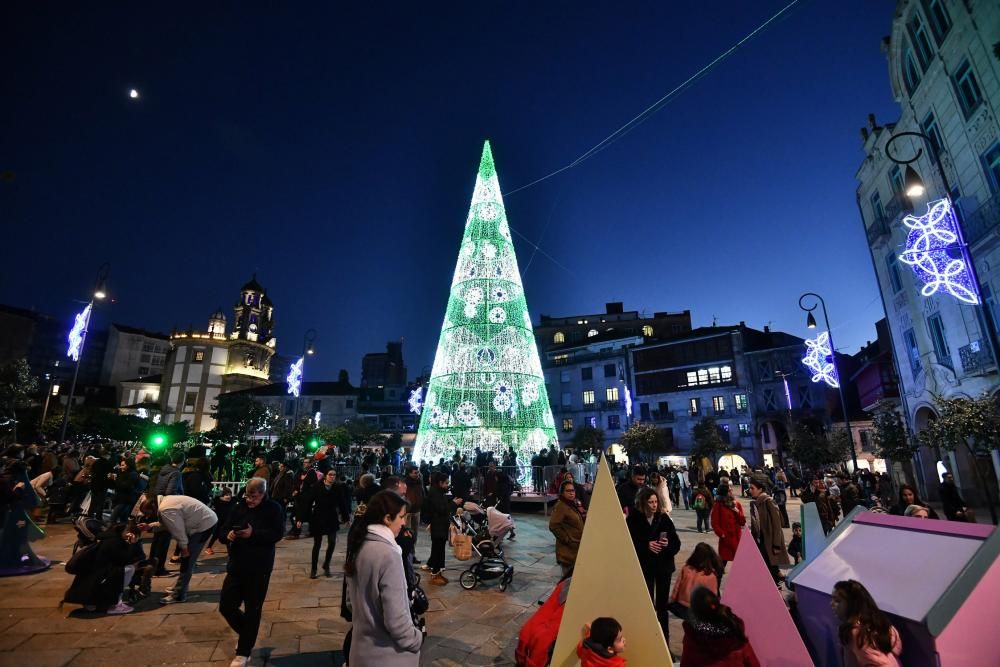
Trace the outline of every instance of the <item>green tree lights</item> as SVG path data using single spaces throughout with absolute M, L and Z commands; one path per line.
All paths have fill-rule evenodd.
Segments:
M 539 450 L 557 445 L 557 438 L 531 322 L 489 143 L 485 143 L 464 233 L 416 441 L 414 460 L 437 461 L 441 456 L 449 459 L 456 450 L 470 455 L 474 448 L 492 452 L 499 461 L 507 448 L 513 448 L 522 464 Z

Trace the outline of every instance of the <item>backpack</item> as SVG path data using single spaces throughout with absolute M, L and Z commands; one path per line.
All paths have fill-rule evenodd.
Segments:
M 706 508 L 706 502 L 704 497 L 701 493 L 695 497 L 695 498 L 692 504 L 693 508 L 697 510 L 704 509 Z
M 75 575 L 83 574 L 92 571 L 97 563 L 97 552 L 98 542 L 93 542 L 82 547 L 65 563 L 65 570 L 68 574 Z
M 564 610 L 570 579 L 564 579 L 555 588 L 547 600 L 528 620 L 521 628 L 515 654 L 515 660 L 518 667 L 546 667 L 550 663 Z

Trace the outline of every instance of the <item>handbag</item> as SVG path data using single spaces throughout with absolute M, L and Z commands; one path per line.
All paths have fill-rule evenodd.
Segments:
M 472 539 L 470 535 L 457 534 L 453 539 L 453 554 L 456 559 L 462 561 L 469 560 L 472 555 Z

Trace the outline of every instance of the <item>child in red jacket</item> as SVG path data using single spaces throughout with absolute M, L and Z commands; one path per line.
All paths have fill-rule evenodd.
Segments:
M 583 639 L 577 648 L 577 655 L 581 662 L 581 667 L 625 667 L 626 661 L 619 654 L 625 650 L 625 641 L 621 626 L 616 619 L 608 617 L 601 617 L 594 620 L 590 625 L 583 628 Z

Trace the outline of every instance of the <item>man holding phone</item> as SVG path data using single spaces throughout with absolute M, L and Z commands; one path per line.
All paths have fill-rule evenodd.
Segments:
M 228 546 L 227 574 L 222 586 L 219 610 L 229 625 L 239 636 L 236 655 L 230 667 L 245 667 L 257 638 L 263 607 L 275 558 L 275 544 L 283 538 L 286 517 L 280 505 L 266 495 L 267 483 L 265 479 L 254 477 L 247 482 L 244 497 L 232 508 L 220 532 Z

